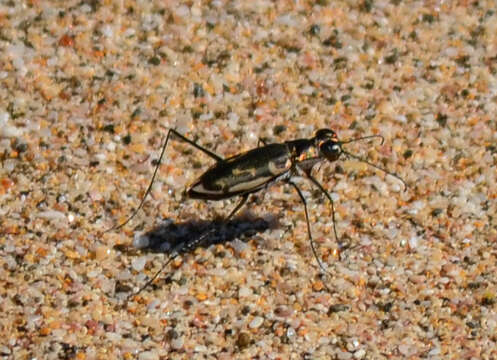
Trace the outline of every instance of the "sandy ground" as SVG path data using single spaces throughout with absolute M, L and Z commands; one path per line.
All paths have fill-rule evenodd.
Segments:
M 15 359 L 252 359 L 497 359 L 496 209 L 497 17 L 494 1 L 205 1 L 2 1 L 0 8 L 0 356 Z M 302 204 L 293 187 L 278 183 L 250 198 L 248 205 L 229 224 L 213 221 L 229 213 L 238 200 L 211 202 L 187 199 L 183 190 L 215 161 L 187 144 L 171 140 L 143 210 L 121 230 L 104 231 L 126 219 L 138 205 L 148 186 L 168 128 L 173 128 L 224 158 L 258 146 L 258 138 L 270 143 L 311 137 L 318 128 L 331 128 L 344 140 L 375 134 L 384 136 L 384 144 L 375 139 L 343 145 L 348 151 L 401 176 L 409 186 L 404 192 L 401 182 L 365 164 L 347 158 L 315 168 L 313 175 L 332 194 L 339 240 L 333 236 L 332 212 L 326 198 L 305 179 L 296 179 L 308 202 L 312 230 L 326 274 L 319 268 L 310 247 Z M 151 286 L 125 303 L 126 298 L 141 287 L 165 263 L 170 246 L 197 238 L 208 230 L 206 243 L 175 259 Z M 343 247 L 340 259 L 335 255 L 340 243 Z

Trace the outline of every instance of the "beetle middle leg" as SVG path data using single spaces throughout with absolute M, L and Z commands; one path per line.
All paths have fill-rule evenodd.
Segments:
M 335 238 L 339 247 L 340 249 L 341 247 L 341 243 L 338 237 L 336 227 L 335 211 L 334 204 L 333 200 L 328 192 L 324 188 L 311 174 L 307 173 L 306 174 L 307 178 L 322 192 L 329 201 L 331 206 L 332 216 L 333 230 Z
M 304 212 L 306 220 L 308 236 L 310 241 L 311 249 L 315 258 L 319 266 L 323 271 L 324 272 L 330 275 L 332 275 L 325 267 L 319 257 L 316 250 L 314 241 L 312 236 L 310 224 L 309 217 L 306 200 L 302 192 L 298 186 L 293 182 L 291 180 L 287 180 L 288 184 L 293 186 L 297 192 L 304 206 Z M 326 285 L 324 286 L 328 288 Z
M 241 208 L 246 202 L 249 196 L 249 194 L 244 194 L 243 196 L 242 194 L 242 199 L 224 220 L 226 222 L 230 220 Z

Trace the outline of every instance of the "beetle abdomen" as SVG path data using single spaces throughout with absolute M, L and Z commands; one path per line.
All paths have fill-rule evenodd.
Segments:
M 257 148 L 217 163 L 210 168 L 191 186 L 187 192 L 189 197 L 194 198 L 212 200 L 218 200 L 231 197 L 237 195 L 255 192 L 261 189 L 268 184 L 286 173 L 291 169 L 292 164 L 289 150 L 286 144 L 272 144 Z

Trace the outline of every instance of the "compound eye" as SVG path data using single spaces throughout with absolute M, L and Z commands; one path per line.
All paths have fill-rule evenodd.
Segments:
M 336 161 L 339 157 L 341 153 L 341 147 L 337 142 L 331 141 L 325 141 L 320 145 L 320 149 L 321 153 L 327 160 L 332 161 Z

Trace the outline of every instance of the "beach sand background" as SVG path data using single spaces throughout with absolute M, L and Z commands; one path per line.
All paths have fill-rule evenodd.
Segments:
M 1 1 L 0 6 L 0 356 L 16 359 L 233 359 L 497 359 L 496 205 L 497 15 L 494 1 L 130 1 Z M 345 157 L 333 164 L 324 164 L 313 173 L 334 198 L 339 241 L 348 247 L 337 260 L 330 207 L 325 198 L 304 179 L 298 181 L 308 201 L 311 224 L 319 255 L 331 274 L 322 274 L 310 250 L 302 204 L 293 188 L 280 183 L 258 194 L 233 222 L 224 227 L 211 221 L 228 213 L 237 201 L 207 202 L 186 199 L 183 190 L 215 161 L 177 140 L 170 142 L 150 195 L 142 211 L 121 230 L 103 232 L 126 219 L 138 205 L 148 185 L 167 129 L 174 128 L 224 158 L 258 146 L 259 138 L 271 143 L 312 136 L 318 128 L 332 128 L 342 140 L 375 134 L 384 136 L 384 143 L 372 140 L 347 145 L 347 150 L 400 175 L 409 185 L 405 192 L 397 179 Z M 167 242 L 157 251 L 135 248 L 146 239 L 192 238 L 214 225 L 211 243 L 176 259 L 154 283 L 123 307 L 124 299 L 148 280 L 165 263 Z M 155 229 L 156 237 L 142 237 Z

